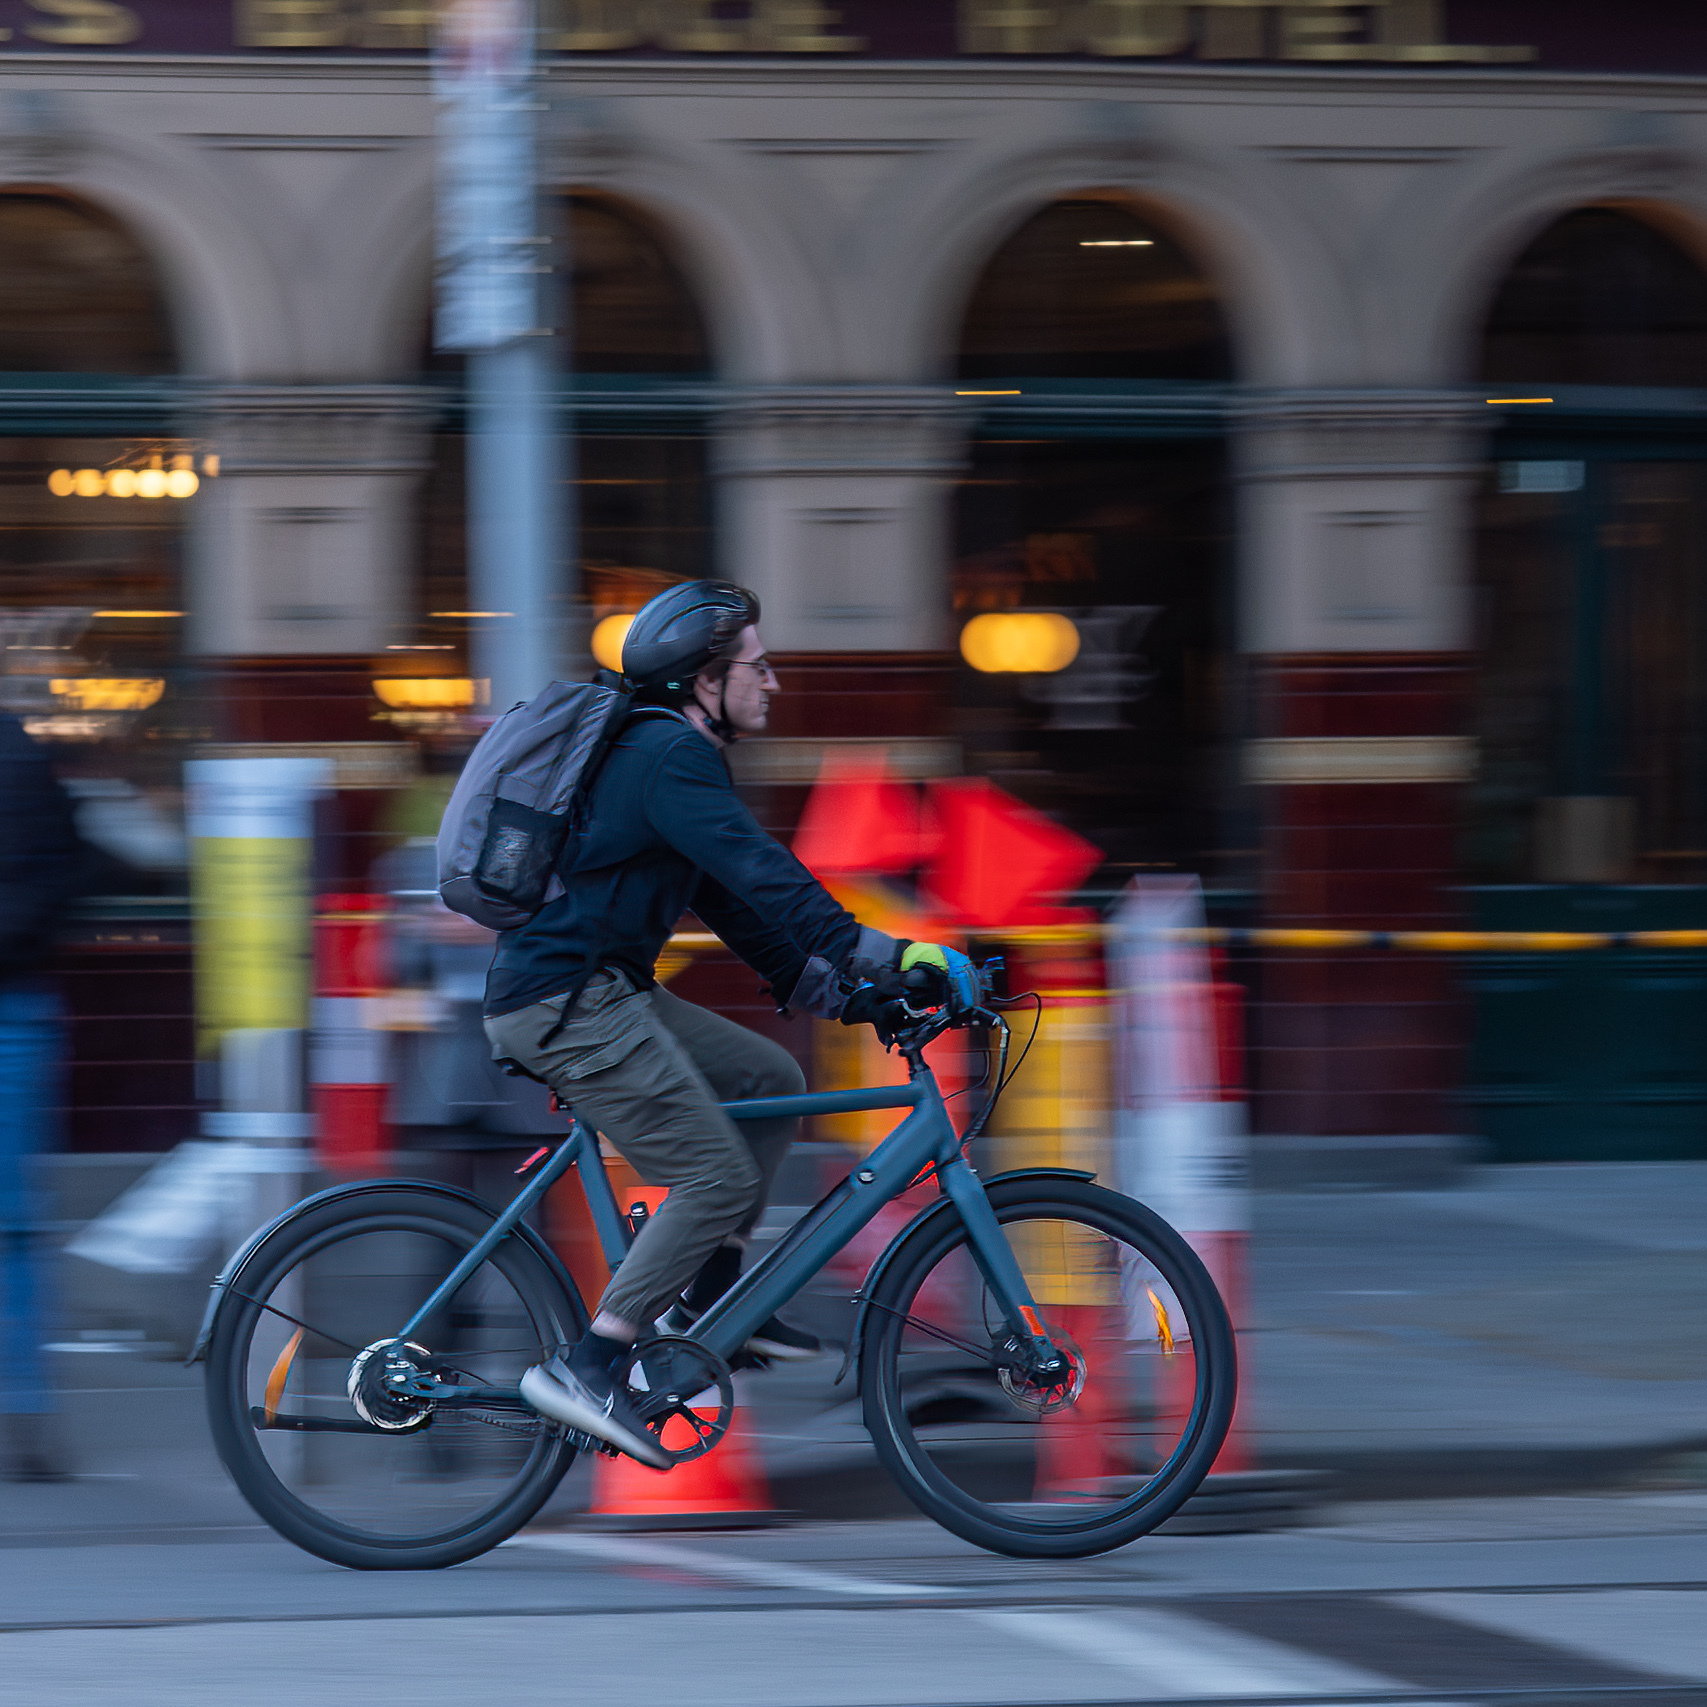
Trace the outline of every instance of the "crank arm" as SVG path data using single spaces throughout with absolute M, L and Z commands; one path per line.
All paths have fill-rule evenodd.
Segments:
M 401 1431 L 382 1430 L 357 1419 L 326 1418 L 276 1413 L 269 1420 L 264 1407 L 252 1406 L 250 1412 L 252 1425 L 258 1430 L 276 1430 L 293 1432 L 380 1435 Z

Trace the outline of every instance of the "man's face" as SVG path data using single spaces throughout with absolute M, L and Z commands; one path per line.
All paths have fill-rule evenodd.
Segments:
M 722 688 L 722 714 L 739 733 L 750 735 L 762 733 L 767 726 L 769 695 L 780 690 L 777 679 L 765 657 L 763 646 L 755 628 L 750 625 L 741 630 L 737 652 L 730 663 Z M 702 681 L 697 685 L 700 702 L 711 712 L 717 706 L 718 688 Z

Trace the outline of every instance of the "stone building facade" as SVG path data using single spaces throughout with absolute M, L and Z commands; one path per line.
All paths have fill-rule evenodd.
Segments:
M 1694 641 L 1669 643 L 1618 587 L 1699 577 L 1707 360 L 1690 279 L 1707 261 L 1707 58 L 1656 5 L 1612 18 L 1589 1 L 1500 8 L 1500 35 L 1464 5 L 1013 3 L 662 5 L 581 2 L 547 18 L 547 188 L 666 261 L 699 329 L 566 364 L 585 528 L 563 595 L 599 615 L 674 573 L 716 570 L 761 592 L 769 644 L 794 671 L 783 726 L 793 738 L 958 736 L 969 763 L 1103 839 L 1112 883 L 1136 867 L 1199 868 L 1229 920 L 1400 927 L 1504 916 L 1493 890 L 1547 890 L 1566 912 L 1596 897 L 1638 909 L 1707 880 Z M 145 596 L 186 615 L 151 644 L 200 696 L 180 736 L 278 740 L 371 738 L 376 654 L 464 642 L 458 599 L 457 374 L 428 356 L 434 114 L 419 11 L 312 0 L 87 5 L 30 10 L 0 53 L 0 199 L 59 203 L 129 237 L 150 268 L 171 355 L 115 372 L 74 355 L 45 372 L 26 349 L 0 375 L 0 433 L 35 493 L 34 443 L 218 457 L 218 472 L 173 513 L 176 584 Z M 1463 1127 L 1467 1007 L 1445 962 L 1290 957 L 1257 968 L 1260 1117 L 1273 1132 L 1414 1133 Z M 990 603 L 1067 609 L 1113 636 L 1080 702 L 971 679 L 953 653 L 960 623 Z M 1558 644 L 1522 674 L 1523 587 L 1582 552 L 1624 652 L 1584 664 L 1586 605 L 1530 612 Z M 80 546 L 54 586 L 10 570 L 8 604 L 96 608 Z M 1595 250 L 1629 239 L 1629 290 L 1595 282 Z M 72 496 L 17 523 L 43 537 L 80 502 Z M 653 492 L 626 522 L 599 519 L 625 486 Z M 1652 595 L 1688 629 L 1698 594 Z M 1098 274 L 1155 255 L 1163 277 Z M 1597 693 L 1625 709 L 1583 733 Z M 1172 313 L 1198 328 L 1145 340 Z

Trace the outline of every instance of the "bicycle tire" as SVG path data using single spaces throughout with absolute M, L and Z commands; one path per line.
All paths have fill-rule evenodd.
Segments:
M 866 1423 L 881 1462 L 911 1502 L 947 1530 L 987 1550 L 1018 1557 L 1081 1558 L 1125 1545 L 1154 1530 L 1184 1504 L 1208 1473 L 1231 1425 L 1237 1386 L 1235 1342 L 1229 1317 L 1208 1272 L 1186 1241 L 1155 1213 L 1131 1199 L 1088 1182 L 1019 1180 L 991 1185 L 989 1196 L 998 1219 L 1006 1226 L 1025 1220 L 1059 1221 L 1126 1244 L 1152 1264 L 1183 1311 L 1192 1341 L 1192 1401 L 1175 1448 L 1153 1475 L 1138 1477 L 1129 1497 L 1108 1496 L 1107 1505 L 1084 1509 L 977 1497 L 942 1469 L 910 1416 L 902 1367 L 904 1337 L 919 1324 L 910 1307 L 931 1276 L 958 1253 L 968 1253 L 964 1224 L 952 1212 L 929 1215 L 904 1231 L 880 1267 L 866 1306 L 861 1343 L 861 1387 Z M 1044 1298 L 1038 1298 L 1047 1325 L 1052 1312 Z
M 364 1570 L 426 1570 L 462 1563 L 491 1549 L 525 1525 L 542 1508 L 573 1461 L 574 1449 L 559 1431 L 537 1418 L 511 1431 L 530 1440 L 523 1460 L 499 1497 L 436 1528 L 416 1533 L 384 1533 L 355 1526 L 316 1506 L 289 1484 L 269 1454 L 251 1414 L 255 1399 L 256 1335 L 263 1321 L 277 1332 L 310 1312 L 266 1308 L 282 1286 L 324 1253 L 364 1249 L 353 1242 L 367 1238 L 435 1241 L 446 1247 L 446 1262 L 470 1248 L 496 1218 L 489 1206 L 424 1187 L 402 1186 L 328 1201 L 281 1226 L 257 1247 L 242 1271 L 241 1289 L 227 1292 L 214 1318 L 208 1348 L 205 1398 L 217 1455 L 247 1502 L 272 1529 L 304 1550 L 337 1565 Z M 524 1237 L 505 1240 L 470 1281 L 504 1285 L 527 1316 L 523 1339 L 536 1338 L 541 1354 L 579 1338 L 587 1323 L 584 1305 L 560 1269 Z M 384 1321 L 374 1338 L 389 1337 L 427 1292 L 416 1285 L 400 1315 L 370 1313 L 370 1323 Z M 416 1435 L 390 1435 L 378 1441 L 415 1441 Z M 346 1344 L 317 1326 L 321 1341 Z M 340 1437 L 310 1434 L 309 1441 Z M 469 1362 L 483 1353 L 460 1353 Z M 432 1423 L 418 1437 L 430 1439 Z

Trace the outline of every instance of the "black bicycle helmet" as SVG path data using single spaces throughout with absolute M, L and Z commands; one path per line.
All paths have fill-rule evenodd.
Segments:
M 691 692 L 692 678 L 714 659 L 729 651 L 743 628 L 759 622 L 760 602 L 751 591 L 726 581 L 698 580 L 675 585 L 651 599 L 636 615 L 625 636 L 622 649 L 623 672 L 649 698 L 686 698 Z

